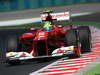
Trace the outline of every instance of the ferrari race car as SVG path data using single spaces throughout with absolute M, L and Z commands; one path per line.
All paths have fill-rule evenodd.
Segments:
M 30 60 L 35 59 L 41 58 L 54 57 L 64 56 L 70 58 L 76 57 L 80 57 L 81 55 L 81 53 L 90 52 L 91 50 L 91 34 L 90 30 L 88 26 L 76 26 L 70 25 L 66 26 L 60 25 L 55 25 L 57 26 L 53 26 L 50 30 L 46 30 L 43 28 L 30 28 L 30 32 L 29 32 L 22 34 L 19 36 L 18 37 L 14 36 L 12 38 L 12 36 L 8 38 L 8 52 L 6 54 L 7 59 L 7 63 L 12 64 L 18 64 L 22 61 Z M 48 20 L 45 18 L 47 18 L 49 14 L 52 18 L 51 17 L 51 22 L 55 22 L 53 21 L 56 17 L 56 20 L 65 19 L 65 20 L 69 19 L 69 12 L 57 13 L 51 13 L 47 11 L 42 15 L 42 20 Z

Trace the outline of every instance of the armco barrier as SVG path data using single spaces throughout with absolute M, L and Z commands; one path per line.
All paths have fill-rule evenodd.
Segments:
M 90 2 L 95 2 L 100 1 L 100 0 L 0 0 L 0 11 L 10 11 L 23 9 L 36 8 L 45 7 L 49 6 L 62 5 L 72 4 L 77 3 Z

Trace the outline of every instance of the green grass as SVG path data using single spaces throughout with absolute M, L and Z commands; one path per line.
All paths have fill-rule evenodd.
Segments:
M 76 25 L 89 25 L 93 26 L 100 27 L 100 22 L 80 22 L 74 21 L 76 22 L 69 22 L 71 23 L 67 22 L 59 22 L 56 24 L 61 25 L 71 25 L 69 24 Z M 40 23 L 36 23 L 26 24 L 19 25 L 7 26 L 0 26 L 0 28 L 17 28 L 15 27 L 19 28 L 24 27 L 30 28 L 28 27 L 42 27 L 43 25 L 43 23 L 38 22 Z
M 83 75 L 100 75 L 100 65 L 99 63 L 96 67 L 90 70 Z

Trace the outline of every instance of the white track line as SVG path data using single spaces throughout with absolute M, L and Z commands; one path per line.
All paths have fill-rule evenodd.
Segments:
M 0 21 L 0 26 L 10 26 L 15 25 L 26 24 L 38 22 L 41 22 L 41 18 L 39 17 L 35 18 L 31 18 L 23 19 L 14 20 L 4 21 Z M 71 14 L 71 17 L 74 17 L 79 16 L 93 14 L 90 12 L 85 12 L 81 13 L 77 13 Z
M 75 62 L 73 63 L 77 62 L 81 62 L 79 61 L 84 62 L 91 62 L 91 59 L 87 59 L 89 60 L 79 60 L 67 61 L 62 61 L 57 63 L 64 63 Z
M 60 67 L 69 66 L 79 65 L 83 65 L 86 66 L 88 64 L 86 63 L 73 63 L 75 64 L 71 64 L 59 65 L 54 65 L 51 67 L 50 68 Z

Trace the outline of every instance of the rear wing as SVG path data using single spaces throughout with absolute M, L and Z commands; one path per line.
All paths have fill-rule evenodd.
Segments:
M 56 18 L 57 21 L 61 21 L 70 20 L 70 16 L 69 12 L 62 12 L 58 13 L 51 13 L 49 14 L 53 17 L 51 18 L 55 20 Z M 47 16 L 47 14 L 42 14 L 41 17 L 42 21 L 45 21 Z

